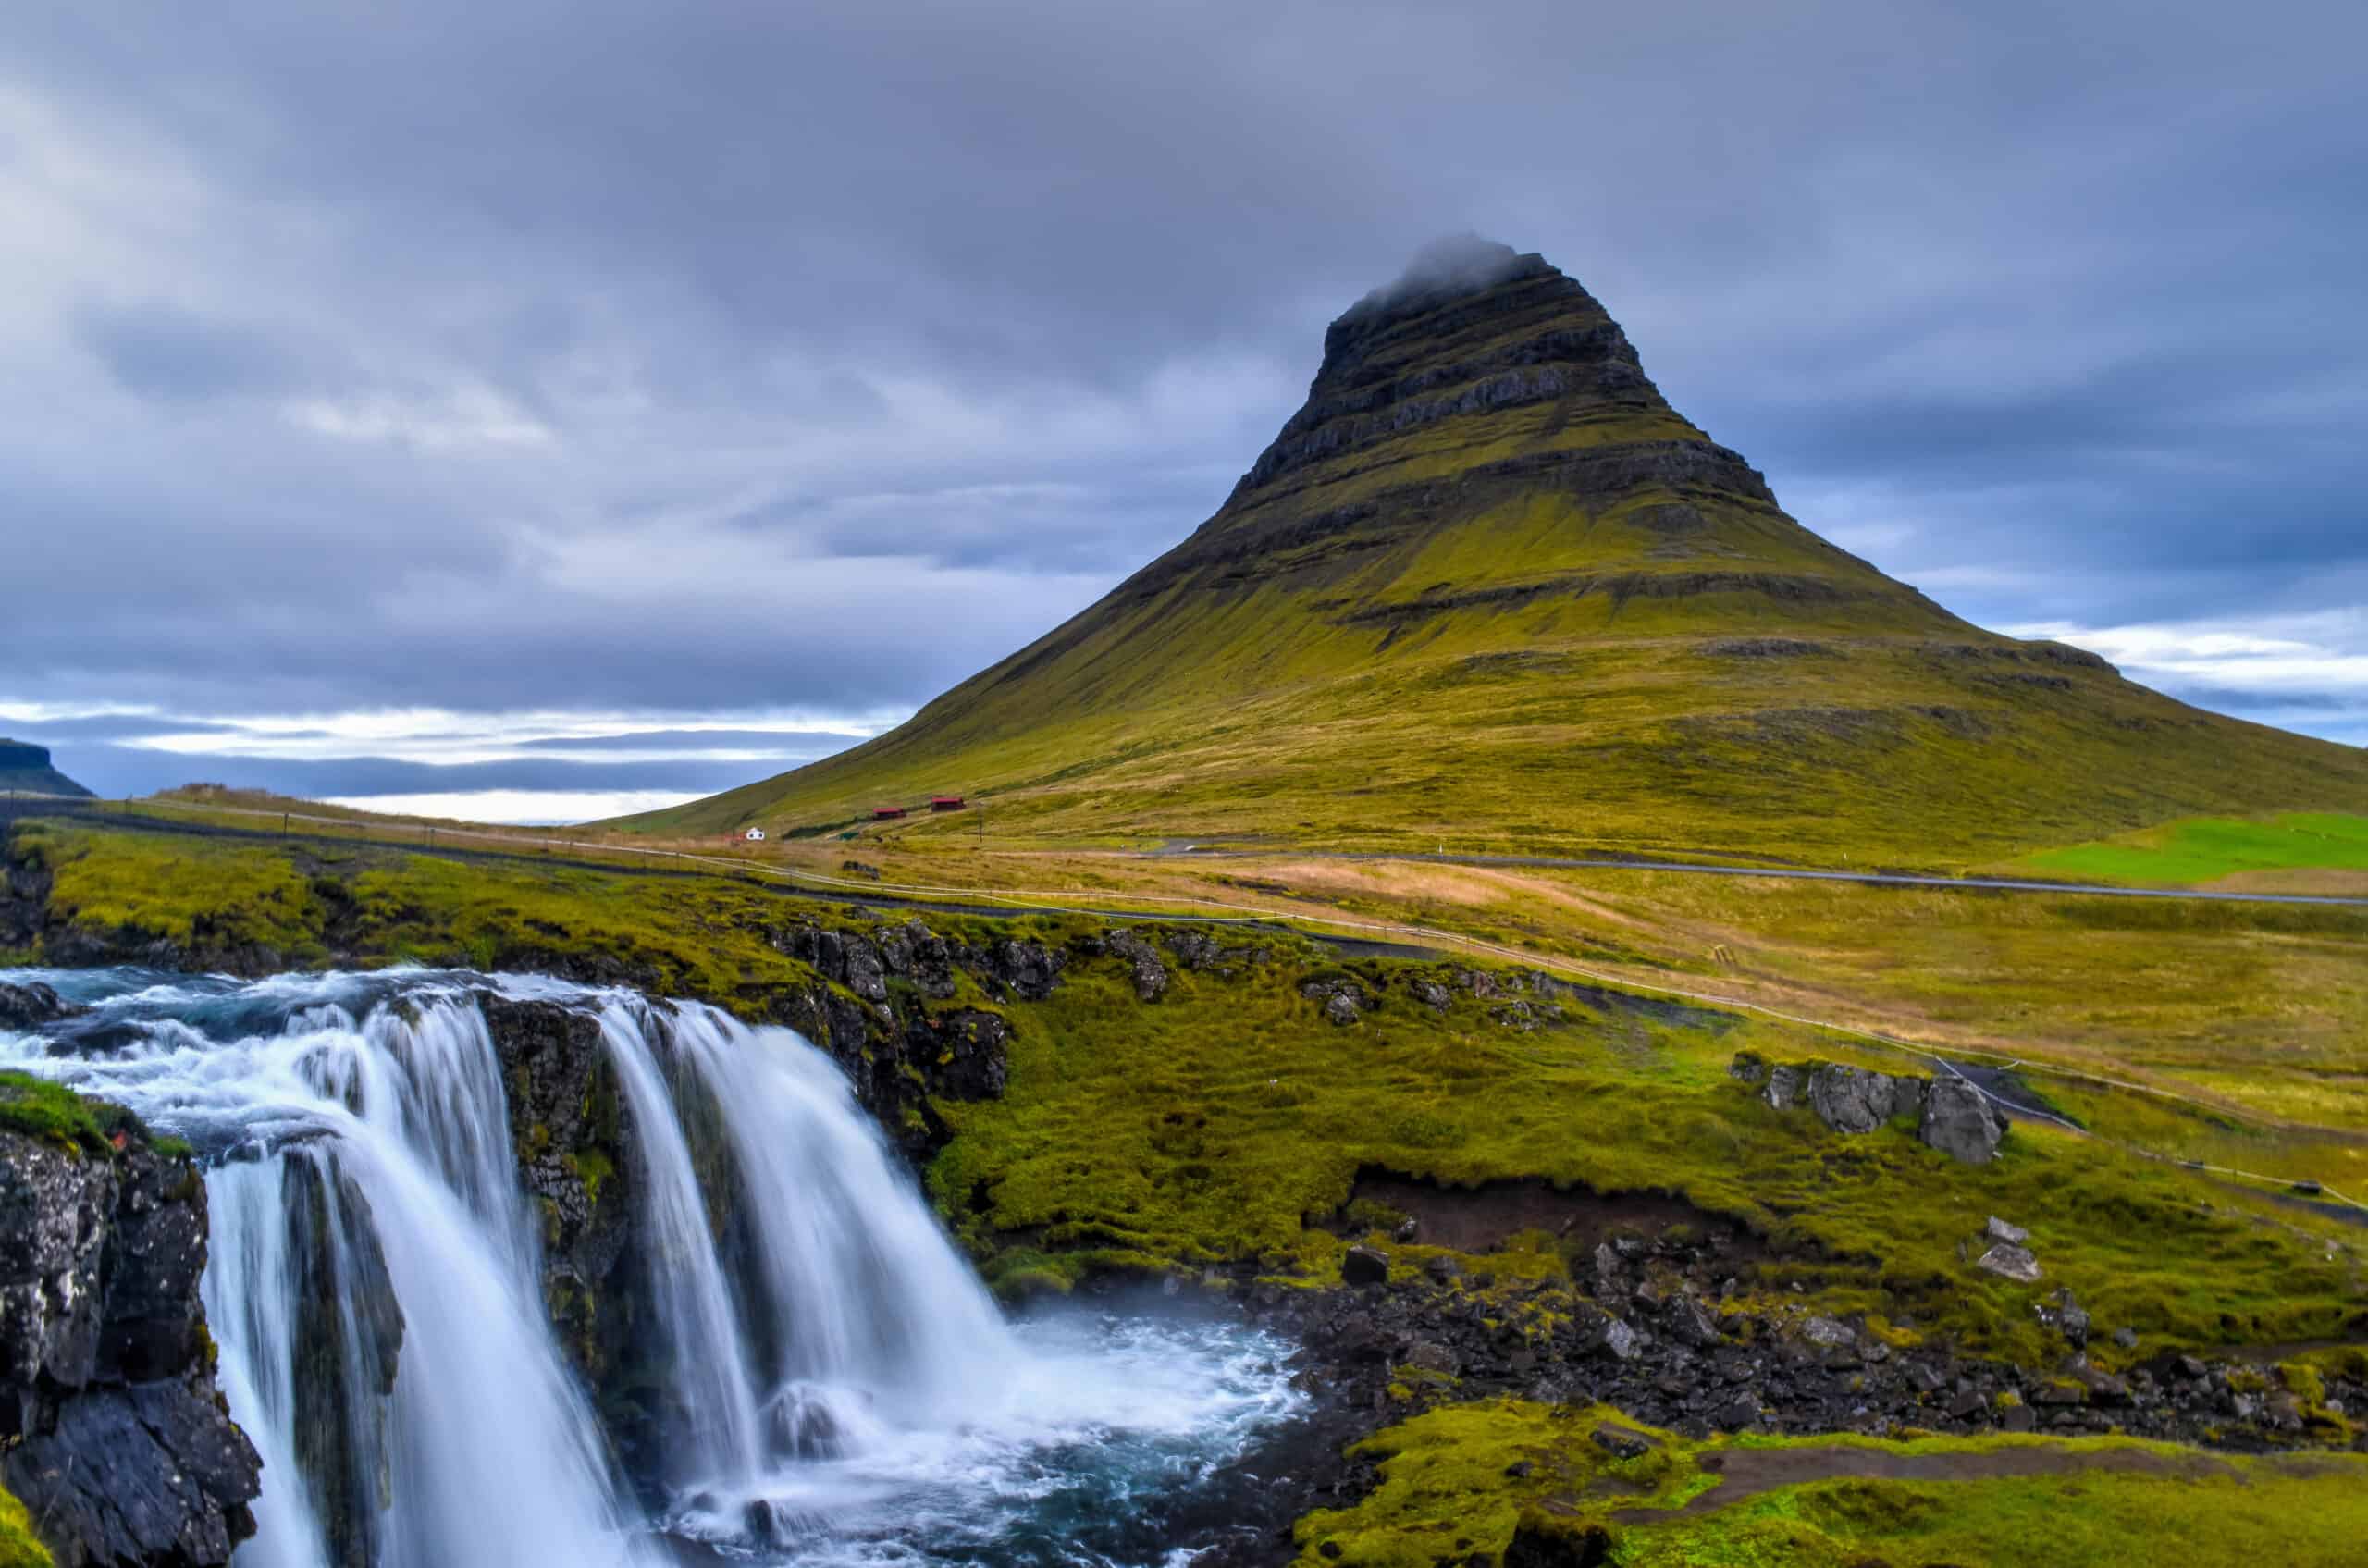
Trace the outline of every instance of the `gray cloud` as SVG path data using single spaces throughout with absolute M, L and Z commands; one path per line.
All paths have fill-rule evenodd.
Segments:
M 1780 9 L 1706 1 L 1620 19 L 1543 0 L 1472 6 L 745 5 L 433 1 L 364 14 L 278 0 L 225 11 L 91 3 L 0 17 L 0 191 L 15 241 L 0 265 L 0 545 L 13 583 L 0 699 L 135 703 L 217 715 L 389 708 L 870 711 L 912 705 L 1052 623 L 1197 525 L 1300 399 L 1327 321 L 1437 234 L 1466 228 L 1546 253 L 1607 302 L 1678 406 L 1760 464 L 1796 512 L 1977 619 L 2104 627 L 2321 613 L 2368 599 L 2360 417 L 2368 336 L 2353 278 L 2367 221 L 2352 191 L 2368 135 L 2352 105 L 2368 17 L 2336 3 L 1955 6 L 1834 0 Z M 2368 725 L 2333 687 L 2278 714 L 2334 735 Z

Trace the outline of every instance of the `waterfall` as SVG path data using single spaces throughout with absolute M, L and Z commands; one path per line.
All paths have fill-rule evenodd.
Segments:
M 672 1404 L 685 1430 L 670 1466 L 677 1482 L 727 1478 L 744 1483 L 754 1477 L 759 1463 L 758 1390 L 686 1139 L 646 1032 L 648 1009 L 613 1002 L 601 1012 L 602 1037 L 622 1085 L 636 1137 L 642 1182 L 642 1249 L 660 1328 L 671 1361 Z
M 203 1286 L 227 1399 L 265 1462 L 256 1537 L 239 1550 L 240 1568 L 516 1568 L 516 1564 L 656 1565 L 658 1529 L 810 1563 L 1042 1562 L 1052 1519 L 1125 1521 L 1148 1477 L 1187 1475 L 1294 1402 L 1269 1349 L 1155 1338 L 1136 1352 L 1016 1334 L 956 1250 L 833 1062 L 789 1030 L 747 1027 L 711 1008 L 515 977 L 407 973 L 154 982 L 126 970 L 91 1017 L 45 1040 L 0 1038 L 0 1057 L 124 1104 L 207 1152 L 213 1253 Z M 656 1396 L 649 1519 L 626 1497 L 608 1439 L 547 1318 L 539 1232 L 512 1144 L 503 1063 L 475 994 L 490 984 L 596 1019 L 631 1143 L 632 1269 L 648 1309 L 632 1351 Z M 1063 1467 L 1098 1447 L 1124 1459 L 1107 1474 Z
M 379 1006 L 359 1025 L 339 1007 L 293 1011 L 281 1032 L 216 1043 L 185 1025 L 161 1026 L 120 1056 L 73 1064 L 76 1086 L 126 1102 L 159 1123 L 228 1135 L 235 1158 L 209 1177 L 213 1257 L 204 1287 L 227 1396 L 266 1462 L 257 1537 L 239 1556 L 256 1568 L 425 1568 L 548 1562 L 608 1564 L 652 1562 L 612 1484 L 604 1438 L 544 1319 L 537 1246 L 511 1147 L 499 1059 L 477 1008 L 463 997 L 434 995 Z

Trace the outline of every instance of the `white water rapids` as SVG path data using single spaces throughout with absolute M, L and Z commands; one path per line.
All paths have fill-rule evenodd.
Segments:
M 1125 1563 L 1166 1556 L 1132 1519 L 1202 1480 L 1297 1406 L 1271 1337 L 1213 1319 L 1060 1313 L 1007 1323 L 958 1254 L 830 1060 L 787 1030 L 747 1028 L 711 1009 L 532 979 L 427 972 L 284 977 L 251 983 L 117 971 L 34 971 L 92 1013 L 33 1035 L 0 1035 L 0 1061 L 126 1105 L 207 1153 L 213 1252 L 204 1288 L 228 1400 L 266 1463 L 257 1536 L 238 1555 L 243 1568 L 471 1568 L 665 1563 L 688 1541 L 735 1560 L 808 1564 Z M 546 1319 L 536 1212 L 522 1191 L 500 1062 L 474 994 L 488 988 L 597 1016 L 638 1163 L 625 1181 L 653 1329 L 644 1352 L 669 1416 L 654 1474 L 622 1477 L 607 1433 Z

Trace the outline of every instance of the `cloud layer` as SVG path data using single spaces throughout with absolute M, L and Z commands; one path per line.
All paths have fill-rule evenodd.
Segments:
M 0 18 L 0 549 L 12 632 L 0 652 L 0 701 L 205 720 L 441 710 L 498 735 L 511 713 L 606 714 L 612 735 L 799 710 L 845 721 L 903 710 L 1054 623 L 1197 525 L 1301 397 L 1326 322 L 1438 233 L 1469 229 L 1543 251 L 1608 302 L 1678 406 L 1760 464 L 1795 513 L 1978 620 L 2067 626 L 2110 655 L 2131 636 L 2251 637 L 2309 646 L 2275 689 L 2165 653 L 2189 689 L 2325 734 L 2362 737 L 2368 327 L 2355 288 L 2368 124 L 2353 109 L 2368 18 L 2345 6 L 1689 4 L 1619 15 L 1535 0 L 1475 6 L 623 4 L 157 8 L 96 3 Z M 541 753 L 545 769 L 608 768 L 598 787 L 699 791 L 772 765 L 642 746 L 598 761 Z M 379 751 L 216 751 L 284 770 L 349 761 L 512 768 L 460 749 Z M 106 734 L 13 722 L 92 770 Z M 520 772 L 458 787 L 575 789 L 592 775 Z M 272 778 L 351 794 L 325 772 Z

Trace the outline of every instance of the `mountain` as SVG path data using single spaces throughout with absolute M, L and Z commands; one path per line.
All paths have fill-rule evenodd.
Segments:
M 984 801 L 999 836 L 1242 838 L 1367 846 L 1700 851 L 1957 865 L 2202 811 L 2368 806 L 2368 762 L 2358 751 L 2211 714 L 2132 685 L 2092 653 L 1986 633 L 1802 526 L 1782 511 L 1761 475 L 1671 409 L 1602 304 L 1541 257 L 1469 239 L 1442 242 L 1332 323 L 1307 401 L 1200 529 L 1064 625 L 932 701 L 906 724 L 839 756 L 713 797 L 615 824 L 640 832 L 817 831 L 945 791 Z
M 0 795 L 18 793 L 80 797 L 91 797 L 92 792 L 52 768 L 50 751 L 39 746 L 0 738 Z

